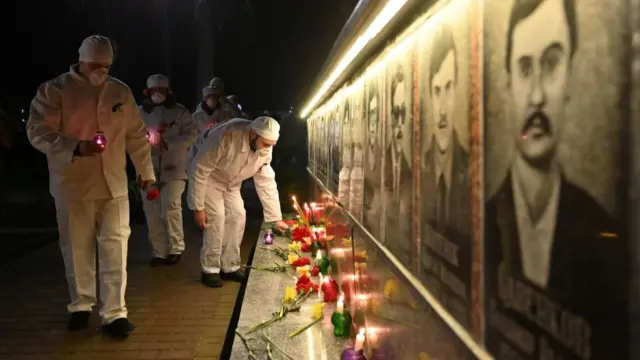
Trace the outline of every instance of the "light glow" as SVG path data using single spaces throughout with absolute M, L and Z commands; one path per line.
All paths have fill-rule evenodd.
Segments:
M 329 76 L 324 82 L 320 88 L 304 108 L 301 115 L 304 119 L 317 104 L 321 98 L 335 82 L 348 66 L 357 56 L 362 50 L 390 21 L 409 0 L 390 0 L 360 37 L 358 37 L 347 53 L 343 56 Z

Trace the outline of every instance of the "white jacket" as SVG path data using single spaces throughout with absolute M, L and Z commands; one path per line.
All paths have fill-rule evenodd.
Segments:
M 251 150 L 249 138 L 251 121 L 242 119 L 233 119 L 201 134 L 190 151 L 188 194 L 187 198 L 190 210 L 204 210 L 205 205 L 206 188 L 208 184 L 224 191 L 239 191 L 242 181 L 252 177 L 264 210 L 264 219 L 268 222 L 282 220 L 278 190 L 275 180 L 275 173 L 270 164 L 272 157 L 272 148 L 261 149 L 255 152 Z
M 198 135 L 198 130 L 188 109 L 180 104 L 176 104 L 171 109 L 161 105 L 153 107 L 153 110 L 149 113 L 145 112 L 141 105 L 141 112 L 149 134 L 153 137 L 160 136 L 164 140 L 167 145 L 168 149 L 164 150 L 157 147 L 152 149 L 152 158 L 155 171 L 160 182 L 167 182 L 175 180 L 187 180 L 186 170 L 188 149 Z
M 244 118 L 243 113 L 224 97 L 221 97 L 219 106 L 213 111 L 212 115 L 209 115 L 202 107 L 202 103 L 199 104 L 193 115 L 194 120 L 200 132 L 201 133 L 214 126 L 235 118 Z
M 124 83 L 110 76 L 101 87 L 93 87 L 73 66 L 71 70 L 41 85 L 31 103 L 29 119 L 27 123 L 27 136 L 32 145 L 47 156 L 50 178 L 50 193 L 56 198 L 75 200 L 96 200 L 127 196 L 128 190 L 126 167 L 126 154 L 129 154 L 138 175 L 147 180 L 155 180 L 151 158 L 151 148 L 146 138 L 146 130 L 131 90 Z M 74 157 L 74 152 L 80 140 L 92 140 L 98 130 L 104 132 L 107 141 L 105 150 L 101 155 L 90 157 Z

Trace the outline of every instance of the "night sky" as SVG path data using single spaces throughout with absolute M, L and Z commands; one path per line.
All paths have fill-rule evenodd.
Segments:
M 2 46 L 0 57 L 0 107 L 11 114 L 27 107 L 39 84 L 65 71 L 77 61 L 77 50 L 83 38 L 94 33 L 111 37 L 117 42 L 119 53 L 111 73 L 129 85 L 139 99 L 147 76 L 159 72 L 170 75 L 178 101 L 192 108 L 196 102 L 197 84 L 210 79 L 197 79 L 197 30 L 194 14 L 196 0 L 10 0 L 3 3 L 0 19 Z M 214 22 L 215 26 L 215 74 L 227 82 L 228 92 L 236 94 L 245 108 L 277 110 L 302 106 L 341 29 L 358 1 L 350 0 L 202 0 L 215 2 Z

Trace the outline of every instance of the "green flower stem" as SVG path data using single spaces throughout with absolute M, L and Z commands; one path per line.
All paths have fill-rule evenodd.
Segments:
M 300 334 L 322 320 L 324 316 L 321 317 L 317 319 L 300 329 L 290 334 L 289 333 L 289 338 L 292 338 Z
M 264 333 L 264 331 L 263 330 L 262 335 L 263 337 L 268 344 L 270 344 L 279 352 L 285 357 L 291 360 L 294 360 L 294 358 L 293 358 L 283 351 L 278 345 L 273 342 L 269 336 Z
M 235 332 L 240 338 L 245 347 L 248 352 L 249 359 L 258 360 L 255 354 L 251 348 L 249 346 L 246 338 L 236 329 Z

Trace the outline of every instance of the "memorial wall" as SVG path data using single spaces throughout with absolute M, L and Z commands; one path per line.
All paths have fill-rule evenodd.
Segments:
M 397 358 L 452 359 L 480 358 L 483 351 L 498 359 L 630 359 L 629 327 L 630 249 L 627 218 L 625 140 L 630 119 L 627 97 L 630 69 L 626 0 L 451 0 L 437 2 L 413 23 L 308 116 L 309 170 L 365 229 L 355 226 L 354 251 L 368 250 L 371 267 L 403 279 L 414 307 L 390 307 L 385 318 L 404 319 L 406 332 L 395 332 Z

